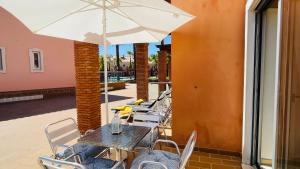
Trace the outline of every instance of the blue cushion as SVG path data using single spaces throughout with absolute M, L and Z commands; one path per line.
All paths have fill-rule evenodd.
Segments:
M 77 153 L 81 156 L 81 160 L 84 161 L 88 158 L 90 157 L 94 157 L 98 155 L 106 149 L 105 147 L 95 146 L 96 145 L 82 144 L 78 143 L 72 146 L 74 150 L 74 151 L 77 155 Z M 58 157 L 61 158 L 66 158 L 73 154 L 71 150 L 69 149 L 67 149 L 63 151 L 64 152 L 58 154 Z M 71 157 L 70 161 L 74 161 L 73 157 L 72 159 Z
M 96 158 L 89 158 L 83 163 L 82 164 L 88 169 L 111 169 L 117 162 L 118 161 L 114 161 L 109 159 L 100 158 L 102 159 Z M 124 169 L 122 165 L 120 166 L 118 166 L 117 169 Z
M 158 162 L 163 164 L 169 169 L 178 169 L 180 164 L 180 157 L 176 154 L 171 153 L 169 152 L 157 150 L 155 150 L 149 153 L 148 151 L 144 152 L 135 159 L 132 164 L 131 169 L 138 169 L 140 163 L 144 161 L 151 161 Z M 149 164 L 144 164 L 143 167 L 143 169 L 165 169 L 162 167 L 157 165 Z

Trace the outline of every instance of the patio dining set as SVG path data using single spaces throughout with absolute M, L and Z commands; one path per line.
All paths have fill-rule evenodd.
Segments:
M 114 108 L 115 116 L 122 119 L 120 126 L 121 132 L 117 134 L 113 133 L 113 122 L 100 127 L 94 130 L 87 130 L 85 134 L 81 135 L 74 119 L 70 118 L 65 119 L 46 125 L 45 132 L 53 154 L 50 156 L 45 156 L 39 157 L 39 162 L 42 167 L 46 169 L 65 169 L 69 168 L 80 169 L 123 169 L 127 168 L 136 169 L 184 169 L 187 162 L 193 151 L 197 137 L 197 133 L 193 131 L 182 153 L 178 146 L 174 141 L 168 140 L 166 133 L 167 126 L 170 125 L 172 115 L 171 104 L 171 88 L 161 93 L 157 99 L 146 102 L 139 100 L 129 103 L 124 107 L 128 106 L 132 107 L 132 111 L 126 111 Z M 163 143 L 176 148 L 176 153 L 155 149 L 161 146 Z M 134 158 L 130 167 L 127 158 L 128 153 L 133 153 Z

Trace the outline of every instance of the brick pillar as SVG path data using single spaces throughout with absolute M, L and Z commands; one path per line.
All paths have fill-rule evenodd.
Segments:
M 148 100 L 148 59 L 148 44 L 143 43 L 141 44 L 135 44 L 136 56 L 136 74 L 137 92 L 137 98 L 139 99 Z
M 77 114 L 77 118 L 79 130 L 83 133 L 89 129 L 94 129 L 101 126 L 101 121 L 100 92 L 100 88 L 99 65 L 99 59 L 98 52 L 99 54 L 98 45 L 93 44 L 78 42 L 74 42 L 75 54 L 75 61 L 76 83 L 76 96 Z
M 161 82 L 166 82 L 167 70 L 167 61 L 166 63 L 167 56 L 167 52 L 164 50 L 162 50 L 158 52 L 158 81 Z M 166 90 L 166 84 L 159 84 L 159 93 Z

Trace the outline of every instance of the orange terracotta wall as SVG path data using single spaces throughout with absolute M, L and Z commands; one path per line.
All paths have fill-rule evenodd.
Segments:
M 171 0 L 173 4 L 187 11 L 196 16 L 195 19 L 177 30 L 172 35 L 172 63 L 173 99 L 173 139 L 181 144 L 185 144 L 186 140 L 193 129 L 198 130 L 198 138 L 197 147 L 206 148 L 237 152 L 241 152 L 242 136 L 242 115 L 243 93 L 243 75 L 244 53 L 244 16 L 245 0 Z

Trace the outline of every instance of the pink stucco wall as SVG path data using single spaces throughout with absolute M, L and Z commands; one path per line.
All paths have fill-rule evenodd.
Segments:
M 6 51 L 6 73 L 0 73 L 0 92 L 7 91 L 14 91 L 38 89 L 56 88 L 65 87 L 75 87 L 75 77 L 74 54 L 73 41 L 59 39 L 50 37 L 34 35 L 19 21 L 13 16 L 2 8 L 0 6 L 0 19 L 1 23 L 0 28 L 0 47 L 4 47 Z M 44 72 L 40 73 L 32 73 L 30 69 L 29 48 L 37 48 L 43 50 L 44 62 Z

